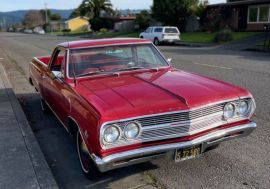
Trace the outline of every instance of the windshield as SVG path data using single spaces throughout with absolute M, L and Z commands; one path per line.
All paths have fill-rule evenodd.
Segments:
M 96 48 L 78 49 L 70 50 L 69 73 L 70 76 L 77 76 L 77 77 L 97 74 L 101 74 L 112 73 L 131 70 L 142 69 L 147 69 L 165 67 L 169 65 L 160 54 L 153 46 L 152 44 L 145 44 L 141 45 L 124 45 L 101 47 Z

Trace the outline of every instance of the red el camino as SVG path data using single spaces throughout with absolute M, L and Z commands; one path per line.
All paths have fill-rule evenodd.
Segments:
M 40 94 L 43 111 L 51 110 L 71 135 L 76 139 L 78 154 L 83 172 L 90 179 L 96 178 L 102 172 L 163 157 L 169 157 L 176 162 L 190 159 L 218 146 L 221 142 L 245 136 L 251 133 L 256 127 L 256 123 L 252 122 L 251 118 L 255 110 L 255 103 L 253 97 L 247 90 L 221 81 L 175 69 L 151 42 L 143 39 L 106 39 L 102 40 L 91 40 L 70 42 L 59 44 L 54 51 L 51 57 L 45 57 L 33 58 L 30 67 L 30 82 Z

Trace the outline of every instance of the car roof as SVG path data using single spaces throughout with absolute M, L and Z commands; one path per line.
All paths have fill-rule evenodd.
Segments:
M 135 44 L 147 43 L 151 43 L 151 41 L 146 39 L 132 38 L 110 38 L 106 39 L 100 39 L 88 40 L 84 40 L 65 42 L 58 45 L 58 46 L 70 49 L 83 48 L 99 46 L 105 46 L 116 45 Z

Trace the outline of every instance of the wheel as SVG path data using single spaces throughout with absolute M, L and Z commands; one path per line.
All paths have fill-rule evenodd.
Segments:
M 43 113 L 47 114 L 50 113 L 50 108 L 49 107 L 46 103 L 44 99 L 40 98 L 41 108 L 43 112 Z
M 155 38 L 154 41 L 154 45 L 158 46 L 159 45 L 159 41 L 158 38 Z
M 90 156 L 85 143 L 83 140 L 79 131 L 77 131 L 76 143 L 78 155 L 80 162 L 81 168 L 84 174 L 88 179 L 93 180 L 97 179 L 101 174 L 92 160 Z

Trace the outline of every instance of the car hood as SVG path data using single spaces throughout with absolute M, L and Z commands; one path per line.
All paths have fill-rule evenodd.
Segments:
M 191 109 L 209 104 L 233 100 L 237 99 L 242 96 L 249 96 L 250 94 L 245 90 L 227 83 L 213 79 L 182 71 L 170 71 L 166 70 L 164 71 L 139 73 L 135 74 L 123 74 L 119 76 L 96 78 L 96 79 L 80 81 L 79 85 L 90 92 L 83 95 L 87 100 L 99 109 L 100 106 L 101 115 L 104 115 L 109 112 L 113 112 L 117 115 L 117 119 L 121 119 L 145 115 L 176 111 Z M 101 100 L 103 105 L 100 104 Z

